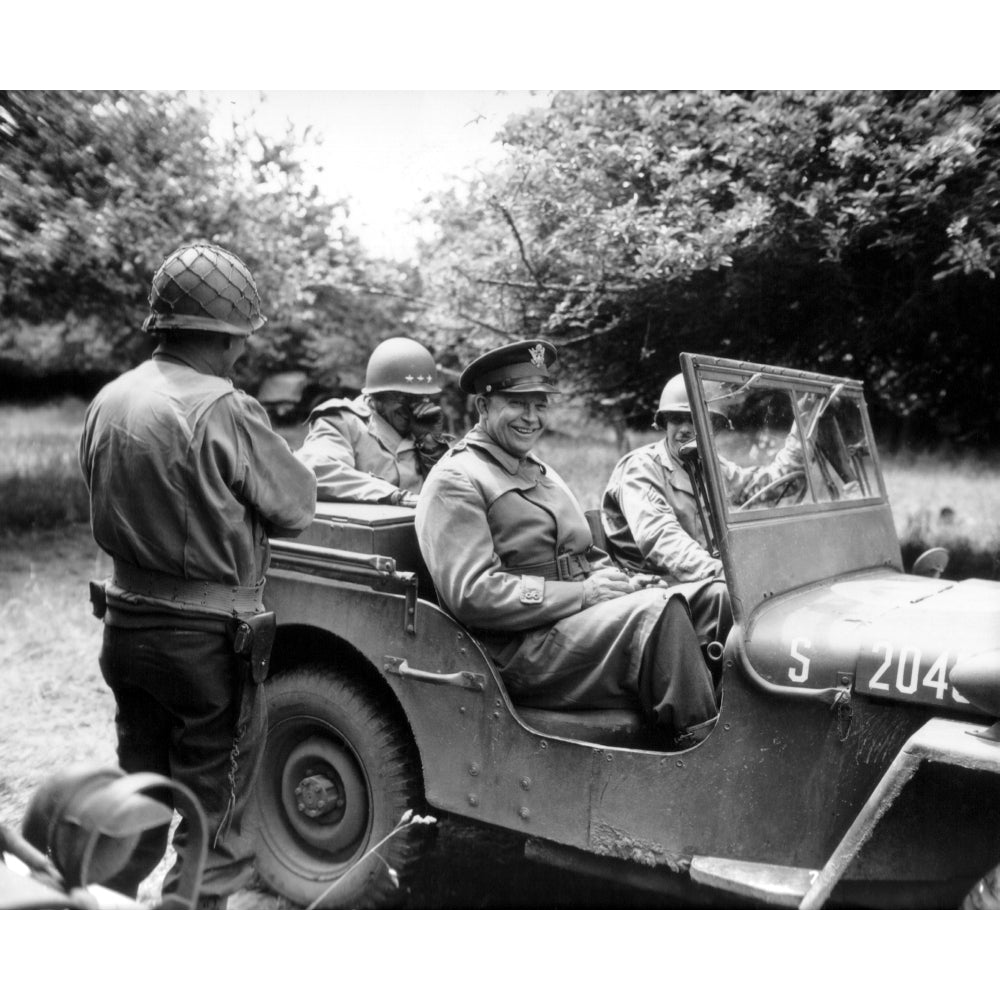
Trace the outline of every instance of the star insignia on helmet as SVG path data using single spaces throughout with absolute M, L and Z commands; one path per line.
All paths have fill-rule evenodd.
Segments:
M 408 375 L 406 376 L 405 377 L 405 381 L 410 382 L 414 381 L 414 376 L 412 375 Z
M 543 370 L 546 370 L 545 359 L 545 347 L 541 344 L 537 344 L 529 350 L 531 364 Z

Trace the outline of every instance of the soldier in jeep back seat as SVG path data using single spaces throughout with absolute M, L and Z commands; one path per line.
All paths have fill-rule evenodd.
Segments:
M 313 409 L 309 416 L 310 430 L 296 456 L 315 472 L 319 499 L 396 504 L 413 507 L 429 468 L 445 453 L 452 438 L 443 433 L 443 413 L 437 401 L 441 391 L 436 366 L 428 350 L 409 338 L 390 338 L 377 346 L 369 359 L 363 393 L 355 399 L 332 398 Z

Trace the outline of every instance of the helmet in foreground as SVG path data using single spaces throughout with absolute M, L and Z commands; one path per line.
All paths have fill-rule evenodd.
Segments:
M 366 372 L 366 379 L 363 391 L 369 395 L 384 392 L 398 392 L 416 395 L 436 395 L 441 392 L 436 365 L 430 352 L 416 341 L 403 337 L 395 337 L 386 340 L 376 346 L 369 359 Z
M 267 321 L 261 313 L 258 291 L 249 269 L 236 255 L 216 245 L 197 243 L 180 247 L 166 258 L 154 276 L 149 297 L 151 311 L 143 325 L 144 331 L 193 330 L 248 336 Z

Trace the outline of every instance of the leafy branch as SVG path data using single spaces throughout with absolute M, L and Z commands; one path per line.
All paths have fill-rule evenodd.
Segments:
M 328 895 L 339 882 L 374 854 L 378 856 L 380 861 L 385 865 L 390 878 L 394 886 L 399 887 L 398 873 L 377 853 L 380 848 L 393 837 L 403 830 L 415 825 L 424 825 L 436 823 L 436 818 L 432 816 L 423 816 L 415 815 L 412 809 L 408 809 L 400 818 L 393 829 L 329 883 L 326 887 L 305 909 L 310 910 L 315 909 Z

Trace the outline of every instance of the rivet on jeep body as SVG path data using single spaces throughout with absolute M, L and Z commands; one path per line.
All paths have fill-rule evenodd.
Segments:
M 469 765 L 469 775 L 476 776 L 480 773 L 480 769 L 477 763 L 474 762 Z
M 467 799 L 469 804 L 474 807 L 478 805 L 478 799 L 476 795 L 470 794 Z
M 520 786 L 525 790 L 530 789 L 531 785 L 531 781 L 530 777 L 523 777 L 520 782 Z
M 522 819 L 527 820 L 530 816 L 530 810 L 526 807 L 522 806 L 519 810 L 519 815 Z

